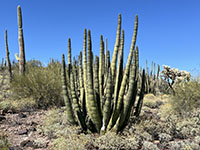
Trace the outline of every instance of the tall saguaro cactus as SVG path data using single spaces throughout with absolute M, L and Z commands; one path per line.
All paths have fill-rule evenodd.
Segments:
M 12 78 L 11 62 L 10 63 L 9 53 L 8 45 L 7 38 L 7 30 L 5 30 L 5 40 L 6 54 L 7 60 L 8 70 L 10 78 L 10 82 Z
M 19 70 L 20 74 L 24 74 L 25 70 L 25 66 L 26 62 L 25 57 L 24 40 L 23 34 L 22 17 L 21 7 L 19 6 L 17 7 L 18 23 L 18 33 L 19 49 Z

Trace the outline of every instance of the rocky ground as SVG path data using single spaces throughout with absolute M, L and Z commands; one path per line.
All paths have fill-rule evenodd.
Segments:
M 41 110 L 37 110 L 39 111 L 29 112 L 22 112 L 14 113 L 11 111 L 5 112 L 1 111 L 0 120 L 0 131 L 8 136 L 8 139 L 10 143 L 10 150 L 31 150 L 35 149 L 40 150 L 50 150 L 50 142 L 48 138 L 41 134 L 37 132 L 37 126 L 41 126 L 42 124 L 42 119 L 45 115 L 45 111 Z
M 1 110 L 0 108 L 0 137 L 4 135 L 7 137 L 10 150 L 31 150 L 35 149 L 40 150 L 51 150 L 50 141 L 50 140 L 41 133 L 40 134 L 37 130 L 37 126 L 38 127 L 42 126 L 42 121 L 45 115 L 46 111 L 42 110 L 32 111 L 34 110 L 29 110 L 21 112 L 15 112 L 12 110 Z M 8 85 L 9 79 L 8 73 L 0 71 L 0 101 L 4 100 L 10 96 L 9 87 Z

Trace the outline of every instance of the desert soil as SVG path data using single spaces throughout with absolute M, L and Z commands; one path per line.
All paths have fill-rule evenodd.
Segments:
M 42 126 L 42 122 L 45 115 L 47 111 L 43 110 L 32 110 L 20 112 L 14 112 L 11 110 L 0 110 L 0 133 L 1 137 L 4 133 L 6 135 L 10 144 L 9 149 L 10 147 L 10 150 L 40 150 L 51 150 L 50 139 L 47 138 L 49 137 L 44 136 L 44 134 L 37 131 L 38 127 Z M 8 73 L 0 71 L 0 86 L 1 84 L 0 91 L 0 101 L 9 97 L 10 96 L 8 83 L 9 81 Z

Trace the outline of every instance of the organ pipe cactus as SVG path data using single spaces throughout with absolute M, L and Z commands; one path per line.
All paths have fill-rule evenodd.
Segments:
M 114 113 L 112 115 L 111 119 L 109 123 L 108 128 L 111 129 L 116 122 L 118 117 L 119 117 L 122 107 L 124 95 L 125 93 L 126 84 L 131 63 L 133 57 L 133 53 L 135 48 L 137 33 L 138 27 L 138 16 L 136 15 L 135 19 L 135 23 L 133 36 L 130 50 L 126 66 L 125 72 L 123 74 L 122 82 L 120 87 L 119 94 L 118 99 L 117 97 L 116 108 L 114 109 Z
M 104 50 L 103 37 L 101 34 L 100 43 L 100 52 L 99 67 L 99 93 L 100 99 L 103 99 L 103 94 L 104 96 L 103 89 L 103 68 L 104 62 L 103 64 Z M 101 101 L 101 108 L 103 108 L 103 103 L 105 102 Z
M 158 92 L 159 94 L 159 87 L 161 82 L 160 73 L 160 67 L 158 64 L 157 67 L 157 72 L 155 68 L 156 68 L 156 65 L 153 61 L 151 65 L 151 69 L 150 73 L 149 70 L 148 65 L 146 60 L 146 66 L 145 70 L 146 74 L 145 77 L 146 75 L 145 86 L 145 93 L 153 93 L 155 96 Z
M 72 39 L 68 38 L 68 75 L 70 80 L 71 67 L 72 63 L 71 65 L 71 40 Z
M 112 78 L 113 79 L 114 79 L 116 68 L 117 56 L 120 44 L 120 40 L 121 28 L 121 14 L 119 14 L 118 19 L 118 23 L 117 32 L 115 45 L 112 59 L 111 64 Z
M 25 66 L 26 62 L 25 57 L 24 40 L 23 33 L 22 18 L 21 7 L 19 6 L 17 7 L 18 23 L 18 33 L 19 49 L 19 60 L 18 58 L 19 64 L 19 72 L 20 74 L 24 74 L 25 70 Z
M 92 132 L 103 133 L 107 132 L 111 130 L 117 133 L 123 130 L 123 129 L 127 124 L 131 115 L 139 116 L 142 106 L 142 102 L 144 95 L 145 87 L 145 71 L 143 71 L 140 93 L 139 94 L 139 98 L 137 99 L 138 88 L 139 64 L 138 48 L 139 47 L 135 48 L 136 42 L 138 23 L 138 17 L 136 14 L 135 21 L 134 31 L 133 35 L 132 42 L 125 70 L 124 71 L 123 64 L 124 42 L 124 29 L 121 33 L 121 15 L 119 15 L 118 24 L 117 37 L 111 64 L 110 62 L 110 55 L 106 45 L 106 55 L 104 52 L 104 45 L 103 36 L 101 36 L 100 41 L 100 57 L 95 56 L 95 60 L 93 64 L 93 56 L 91 38 L 91 34 L 90 30 L 84 30 L 83 51 L 83 66 L 82 63 L 82 53 L 80 53 L 79 60 L 79 68 L 75 65 L 72 66 L 70 78 L 71 84 L 67 84 L 66 77 L 66 71 L 65 66 L 64 53 L 62 62 L 63 66 L 62 73 L 63 90 L 64 98 L 66 106 L 67 116 L 68 121 L 73 125 L 79 124 L 83 130 Z M 77 79 L 79 83 L 77 87 L 80 92 L 78 95 L 74 86 Z M 78 70 L 78 76 L 80 77 L 75 78 L 72 74 Z M 128 86 L 127 93 L 125 90 Z M 118 61 L 116 60 L 118 55 Z
M 67 116 L 67 120 L 73 125 L 77 124 L 76 123 L 74 116 L 73 109 L 72 111 L 72 106 L 68 91 L 66 75 L 66 71 L 65 58 L 64 53 L 62 56 L 62 75 L 61 73 L 62 79 L 62 84 L 63 84 L 62 86 L 63 90 L 63 94 L 66 107 Z

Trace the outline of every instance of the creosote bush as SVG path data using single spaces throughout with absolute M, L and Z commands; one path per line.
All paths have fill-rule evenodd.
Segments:
M 62 95 L 61 91 L 62 91 L 61 83 L 61 79 L 60 75 L 61 71 L 61 64 L 57 61 L 52 60 L 48 65 L 47 67 L 42 66 L 41 62 L 36 60 L 32 60 L 28 62 L 27 61 L 26 70 L 26 74 L 22 75 L 18 73 L 17 69 L 15 70 L 13 78 L 11 85 L 11 89 L 13 93 L 13 96 L 18 99 L 31 97 L 32 98 L 36 101 L 38 107 L 41 108 L 46 108 L 49 106 L 62 106 L 64 102 L 63 101 Z

